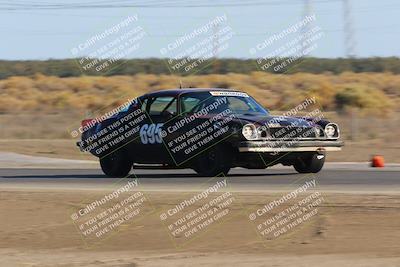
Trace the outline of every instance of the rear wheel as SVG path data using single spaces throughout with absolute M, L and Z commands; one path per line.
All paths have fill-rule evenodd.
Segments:
M 222 146 L 215 146 L 208 149 L 199 155 L 195 161 L 195 165 L 194 169 L 200 176 L 204 176 L 211 177 L 216 176 L 220 174 L 227 175 L 231 167 L 232 157 L 230 151 Z
M 116 177 L 124 177 L 128 175 L 132 167 L 133 163 L 124 153 L 117 151 L 100 159 L 100 163 L 102 170 L 107 176 L 115 178 Z
M 324 164 L 325 160 L 325 153 L 321 152 L 322 153 L 314 153 L 302 155 L 295 161 L 293 165 L 296 171 L 300 173 L 318 173 L 322 168 Z

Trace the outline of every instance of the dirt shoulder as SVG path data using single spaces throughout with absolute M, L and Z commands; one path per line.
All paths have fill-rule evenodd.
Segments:
M 249 220 L 248 213 L 277 198 L 277 193 L 234 193 L 236 201 L 229 207 L 231 217 L 211 227 L 189 242 L 185 242 L 185 236 L 181 235 L 172 236 L 167 225 L 160 220 L 160 214 L 180 203 L 186 197 L 179 193 L 146 192 L 146 196 L 152 205 L 143 207 L 144 215 L 139 219 L 119 226 L 117 231 L 105 239 L 90 239 L 82 238 L 82 233 L 71 218 L 71 214 L 107 193 L 99 191 L 72 191 L 26 190 L 2 191 L 0 205 L 0 233 L 0 266 L 186 266 L 230 266 L 234 264 L 241 266 L 398 266 L 400 262 L 400 227 L 400 195 L 373 195 L 329 194 L 323 193 L 324 201 L 318 208 L 318 214 L 289 233 L 275 238 L 263 238 L 257 230 L 257 225 Z

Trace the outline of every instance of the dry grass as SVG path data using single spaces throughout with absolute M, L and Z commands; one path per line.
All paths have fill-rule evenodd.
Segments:
M 173 75 L 161 75 L 139 74 L 132 76 L 123 76 L 101 77 L 86 76 L 69 78 L 63 78 L 39 75 L 31 77 L 12 77 L 0 81 L 0 113 L 53 113 L 59 111 L 89 112 L 100 111 L 123 103 L 129 98 L 133 98 L 149 91 L 178 87 L 180 80 L 185 87 L 201 87 L 236 88 L 247 92 L 254 96 L 264 105 L 273 110 L 285 110 L 296 105 L 307 97 L 315 96 L 319 104 L 324 110 L 329 111 L 345 108 L 351 106 L 383 115 L 397 108 L 400 102 L 400 75 L 385 73 L 343 73 L 339 75 L 298 73 L 291 75 L 279 75 L 260 72 L 254 72 L 248 75 L 242 74 L 210 75 L 181 77 Z
M 249 93 L 275 114 L 281 114 L 278 110 L 287 110 L 293 108 L 308 97 L 313 96 L 317 98 L 317 107 L 321 109 L 325 118 L 338 123 L 341 128 L 341 134 L 347 145 L 342 153 L 332 153 L 331 160 L 367 161 L 371 154 L 386 154 L 388 161 L 399 162 L 399 152 L 400 120 L 399 112 L 400 96 L 400 75 L 384 73 L 343 73 L 339 75 L 298 73 L 291 75 L 276 75 L 259 72 L 255 72 L 248 75 L 241 74 L 211 75 L 182 77 L 171 75 L 160 75 L 140 74 L 131 76 L 94 77 L 90 76 L 63 78 L 36 75 L 32 77 L 13 77 L 0 81 L 0 132 L 1 150 L 55 157 L 80 158 L 91 158 L 77 151 L 69 132 L 78 128 L 82 119 L 105 113 L 132 98 L 150 91 L 177 87 L 180 81 L 187 87 L 219 87 L 240 89 Z

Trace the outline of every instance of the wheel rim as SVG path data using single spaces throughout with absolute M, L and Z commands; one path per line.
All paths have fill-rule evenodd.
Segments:
M 106 166 L 108 167 L 113 166 L 113 162 L 115 161 L 115 157 L 112 155 L 108 155 L 110 156 L 106 156 Z
M 114 163 L 116 160 L 116 159 L 115 155 L 112 154 L 105 157 L 105 164 L 108 169 L 114 169 L 115 165 Z
M 213 170 L 216 168 L 217 160 L 216 161 L 217 155 L 214 149 L 211 149 L 207 151 L 203 158 L 200 162 L 200 168 L 202 171 L 206 171 Z
M 216 154 L 214 150 L 210 150 L 208 154 L 207 152 L 207 160 L 210 162 L 215 162 L 216 156 Z

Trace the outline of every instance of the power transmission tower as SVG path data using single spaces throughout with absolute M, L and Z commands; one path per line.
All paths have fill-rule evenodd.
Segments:
M 352 58 L 356 56 L 355 50 L 356 48 L 355 30 L 354 29 L 352 13 L 350 2 L 350 0 L 343 0 L 344 21 L 345 42 L 346 56 L 350 58 Z
M 303 15 L 303 19 L 304 19 L 311 16 L 312 10 L 311 4 L 311 0 L 304 0 L 304 6 Z M 311 26 L 310 23 L 307 23 L 307 24 L 303 26 L 301 34 L 304 39 L 303 41 L 306 41 L 307 35 L 307 33 L 311 30 Z M 309 50 L 310 44 L 309 42 L 304 42 L 302 48 L 302 57 L 306 57 Z
M 217 23 L 213 25 L 213 33 L 215 38 L 213 38 L 213 53 L 212 51 L 213 56 L 212 60 L 214 60 L 213 67 L 213 71 L 215 74 L 219 72 L 220 64 L 219 60 L 218 62 L 219 43 L 219 23 Z

